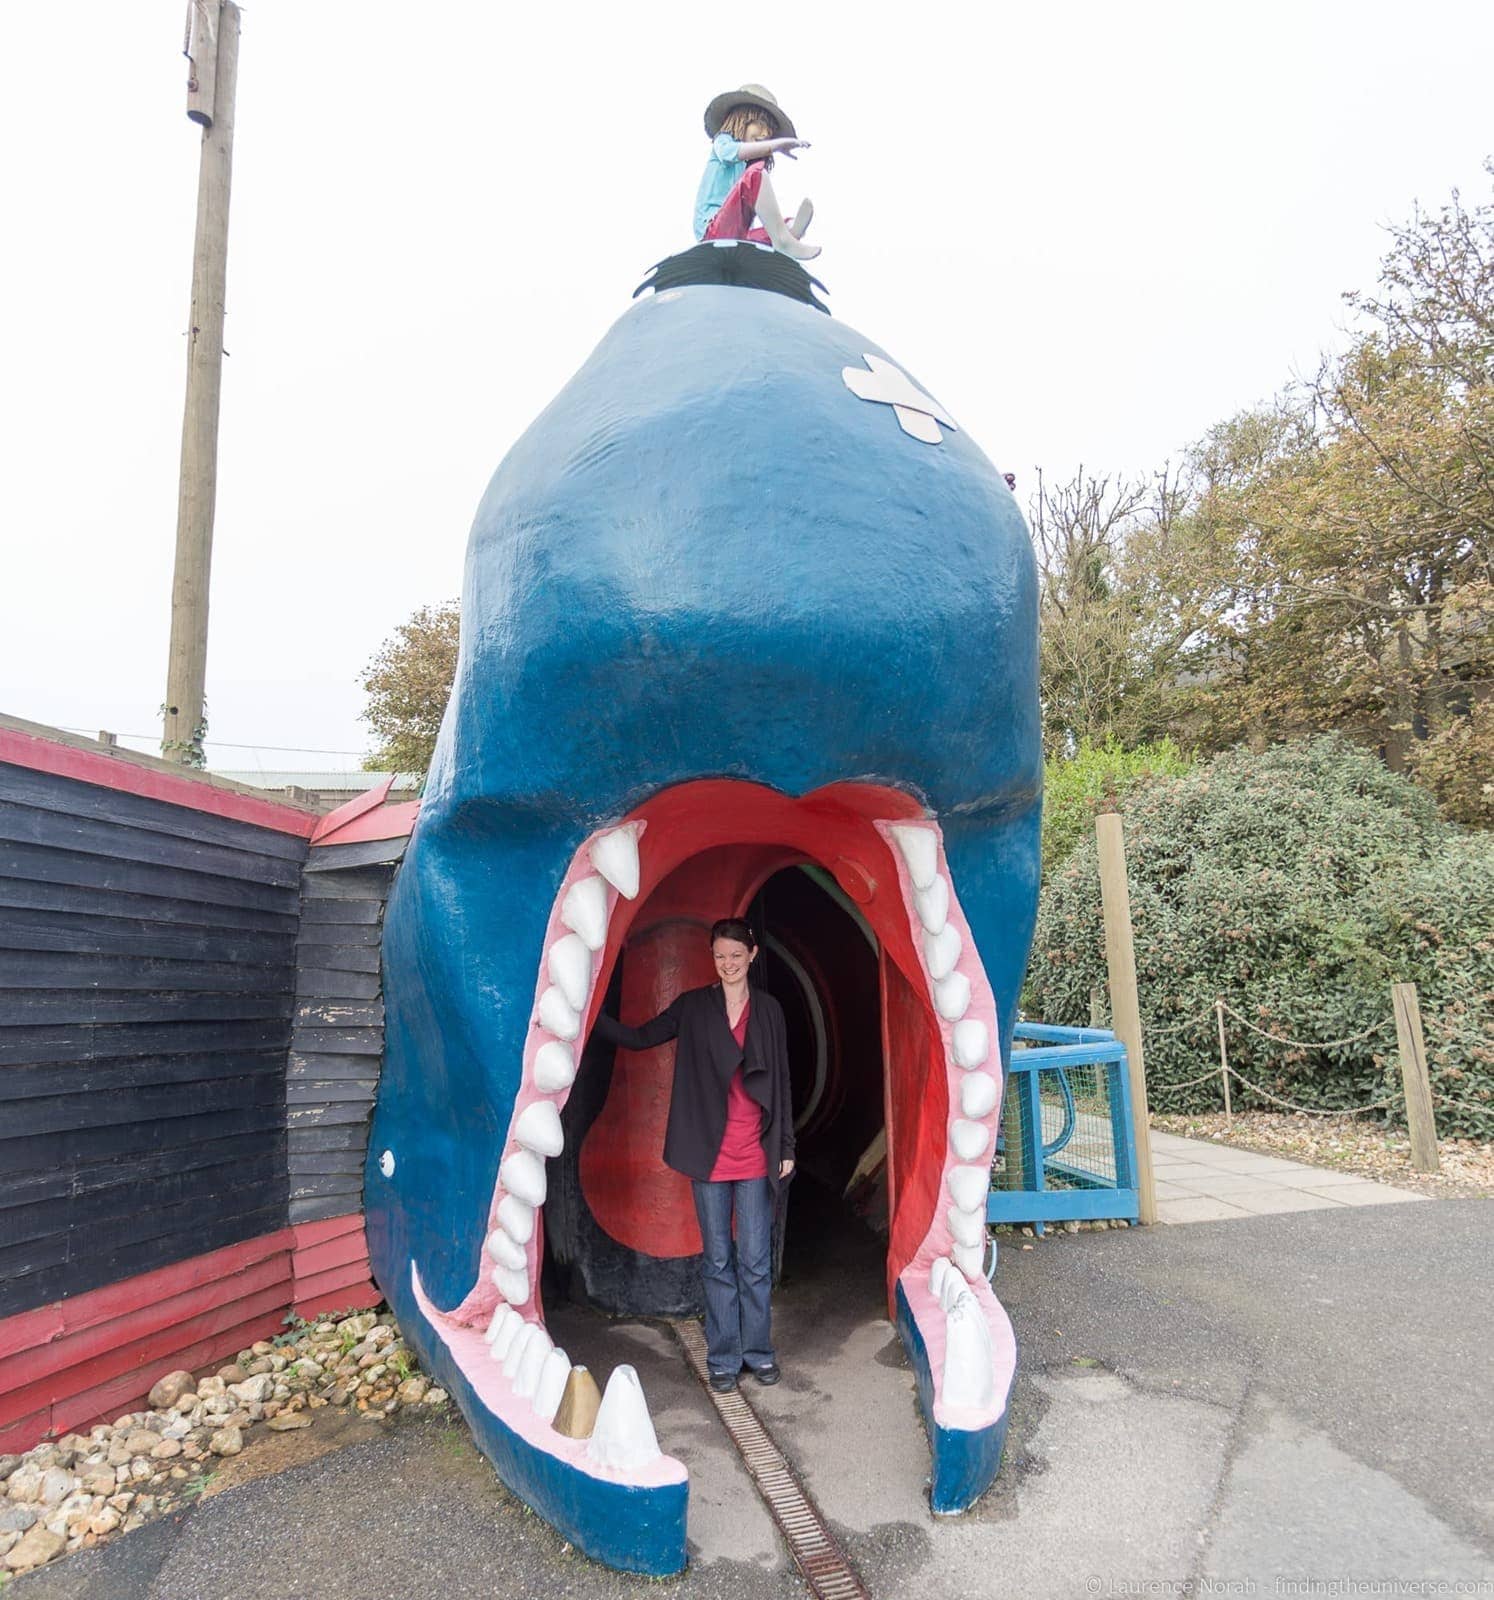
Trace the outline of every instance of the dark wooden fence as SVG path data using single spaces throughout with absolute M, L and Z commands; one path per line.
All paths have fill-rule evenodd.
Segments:
M 383 1052 L 384 1015 L 381 991 L 380 948 L 384 907 L 406 837 L 311 849 L 302 882 L 300 941 L 297 948 L 296 1009 L 286 1084 L 290 1222 L 297 1223 L 338 1216 L 361 1208 L 367 1135 Z
M 0 1318 L 271 1231 L 287 1223 L 286 1064 L 291 1031 L 305 837 L 153 797 L 0 760 Z

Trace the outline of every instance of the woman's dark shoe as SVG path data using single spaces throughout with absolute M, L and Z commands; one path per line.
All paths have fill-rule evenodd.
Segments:
M 730 1373 L 711 1373 L 708 1380 L 710 1388 L 717 1393 L 729 1393 L 737 1388 L 737 1376 Z
M 781 1375 L 780 1368 L 773 1362 L 762 1367 L 750 1369 L 760 1385 L 770 1386 L 779 1382 Z

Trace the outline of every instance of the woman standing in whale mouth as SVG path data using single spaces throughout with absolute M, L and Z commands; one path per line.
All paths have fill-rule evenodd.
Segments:
M 795 1148 L 784 1015 L 776 998 L 748 981 L 757 946 L 748 923 L 740 918 L 718 920 L 711 929 L 712 956 L 720 982 L 680 994 L 663 1013 L 638 1027 L 628 1027 L 601 1013 L 594 1030 L 612 1044 L 638 1051 L 678 1039 L 664 1153 L 666 1165 L 691 1179 L 701 1235 L 707 1357 L 711 1388 L 730 1392 L 744 1366 L 764 1385 L 780 1378 L 772 1340 L 770 1295 L 772 1225 L 778 1192 L 793 1173 Z

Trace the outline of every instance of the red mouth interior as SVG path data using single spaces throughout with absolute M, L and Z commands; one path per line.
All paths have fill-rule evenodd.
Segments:
M 640 892 L 615 908 L 586 1026 L 589 1030 L 623 948 L 622 1019 L 634 1024 L 660 1012 L 682 990 L 716 981 L 705 932 L 717 918 L 744 915 L 766 885 L 787 930 L 778 965 L 807 990 L 842 996 L 825 1025 L 827 1068 L 817 1073 L 813 1020 L 801 1005 L 794 1065 L 796 1110 L 818 1091 L 803 1138 L 817 1125 L 838 1130 L 818 1151 L 838 1178 L 884 1125 L 889 1236 L 886 1280 L 890 1315 L 895 1281 L 926 1235 L 939 1199 L 949 1111 L 944 1049 L 915 948 L 895 860 L 873 823 L 921 818 L 919 803 L 900 791 L 866 784 L 836 784 L 797 799 L 739 780 L 700 780 L 661 792 L 628 817 L 645 823 Z M 693 1256 L 701 1247 L 688 1180 L 662 1165 L 674 1047 L 630 1055 L 626 1072 L 614 1073 L 605 1106 L 587 1133 L 579 1155 L 582 1188 L 597 1223 L 619 1243 L 654 1257 Z M 820 869 L 822 888 L 790 870 L 799 866 Z M 858 919 L 876 940 L 874 956 Z

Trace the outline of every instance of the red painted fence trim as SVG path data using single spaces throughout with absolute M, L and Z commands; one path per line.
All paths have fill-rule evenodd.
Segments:
M 0 761 L 172 804 L 310 839 L 320 820 L 320 814 L 217 784 L 210 776 L 188 777 L 149 759 L 86 749 L 60 735 L 56 740 L 0 725 Z
M 250 1343 L 282 1331 L 287 1309 L 307 1318 L 325 1311 L 370 1307 L 382 1298 L 370 1280 L 362 1215 L 357 1213 L 286 1228 L 0 1321 L 0 1449 L 14 1451 L 140 1407 L 152 1384 L 169 1370 L 215 1367 Z

